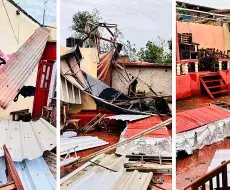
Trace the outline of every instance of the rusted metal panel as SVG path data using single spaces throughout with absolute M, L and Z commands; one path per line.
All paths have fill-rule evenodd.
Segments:
M 7 63 L 0 71 L 0 106 L 4 109 L 6 109 L 10 102 L 10 101 L 14 99 L 14 98 L 23 86 L 24 84 L 35 68 L 37 64 L 41 57 L 47 42 L 50 32 L 50 30 L 46 28 L 40 27 L 42 28 L 37 29 L 33 35 L 26 41 L 12 57 Z
M 153 116 L 137 121 L 128 123 L 127 127 L 124 132 L 124 138 L 129 138 L 149 128 L 162 122 L 159 116 Z M 161 138 L 166 137 L 170 137 L 169 133 L 167 129 L 168 128 L 161 128 L 146 135 L 146 136 L 151 137 L 156 137 Z
M 52 150 L 56 145 L 56 129 L 49 123 L 43 119 L 41 119 L 35 122 L 31 121 L 32 122 L 12 121 L 7 120 L 3 119 L 0 119 L 0 132 L 1 136 L 0 141 L 0 157 L 4 155 L 2 147 L 5 143 L 11 155 L 13 161 L 17 161 L 19 162 L 26 158 L 30 160 L 34 159 L 42 155 L 44 151 L 48 150 Z
M 176 132 L 179 133 L 191 130 L 220 120 L 230 117 L 230 112 L 221 108 L 220 108 L 213 106 L 207 106 L 203 107 L 178 113 L 177 112 L 176 119 Z

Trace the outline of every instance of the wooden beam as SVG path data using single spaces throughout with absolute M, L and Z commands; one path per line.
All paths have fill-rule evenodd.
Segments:
M 12 190 L 16 189 L 16 187 L 15 183 L 11 183 L 9 184 L 5 184 L 7 185 L 0 186 L 0 190 Z
M 8 173 L 9 172 L 12 178 L 13 179 L 16 186 L 17 190 L 24 190 L 24 188 L 21 181 L 16 169 L 16 168 L 13 162 L 9 152 L 6 146 L 7 145 L 3 145 L 4 154 L 6 158 L 6 160 L 7 168 L 9 169 Z
M 172 172 L 172 165 L 164 165 L 153 163 L 147 163 L 143 164 L 139 163 L 125 163 L 124 165 L 124 169 L 125 168 L 129 170 L 135 170 L 142 171 L 155 172 L 159 171 L 161 174 L 162 170 L 164 173 L 168 173 Z

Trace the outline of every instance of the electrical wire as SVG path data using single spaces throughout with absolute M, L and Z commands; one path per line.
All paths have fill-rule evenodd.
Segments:
M 13 32 L 14 34 L 15 40 L 16 38 L 17 43 L 19 43 L 17 38 L 12 24 L 9 16 L 5 5 L 4 0 L 2 0 L 3 5 L 7 15 L 9 21 Z

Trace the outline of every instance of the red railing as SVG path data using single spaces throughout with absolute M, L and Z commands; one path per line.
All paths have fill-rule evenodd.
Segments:
M 228 161 L 222 162 L 222 164 L 216 168 L 209 172 L 205 175 L 195 180 L 187 186 L 184 188 L 181 189 L 185 190 L 189 189 L 194 190 L 201 190 L 199 189 L 206 190 L 211 190 L 215 189 L 220 190 L 226 190 L 230 189 L 229 185 L 228 184 L 228 177 L 227 169 L 228 164 L 230 164 L 230 160 Z M 213 181 L 216 180 L 216 187 L 213 186 Z M 221 177 L 220 179 L 220 175 L 221 173 Z

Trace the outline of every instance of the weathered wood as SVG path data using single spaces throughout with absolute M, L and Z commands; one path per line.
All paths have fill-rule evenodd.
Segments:
M 19 176 L 18 174 L 15 166 L 8 150 L 6 146 L 7 145 L 3 145 L 4 154 L 6 158 L 7 169 L 8 167 L 9 171 L 7 171 L 8 175 L 9 173 L 14 182 L 17 189 L 18 190 L 24 190 L 24 188 L 21 181 Z
M 150 163 L 143 164 L 139 163 L 125 163 L 124 166 L 124 168 L 126 168 L 130 170 L 146 171 L 151 172 L 158 172 L 156 171 L 162 172 L 166 172 L 170 173 L 172 170 L 172 165 L 163 165 L 152 163 L 148 164 Z
M 106 153 L 120 146 L 122 146 L 128 143 L 134 141 L 132 140 L 138 139 L 143 136 L 147 134 L 157 130 L 171 124 L 172 123 L 172 119 L 171 118 L 167 120 L 154 126 L 139 133 L 121 142 L 119 142 L 106 148 L 94 153 L 87 156 L 79 159 L 79 162 L 84 162 L 89 160 L 96 156 L 100 155 L 101 154 Z
M 16 187 L 15 183 L 11 183 L 9 184 L 5 184 L 7 185 L 0 186 L 0 190 L 12 190 L 16 189 Z

